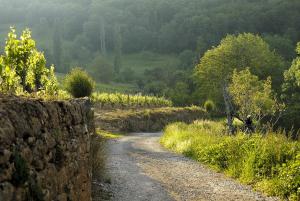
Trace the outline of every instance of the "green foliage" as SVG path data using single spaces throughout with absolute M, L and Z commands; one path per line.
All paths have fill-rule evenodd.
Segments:
M 278 54 L 282 56 L 289 61 L 291 61 L 295 56 L 294 48 L 294 44 L 292 40 L 288 37 L 287 36 L 273 35 L 266 35 L 265 37 L 264 35 L 264 40 L 270 45 L 271 49 L 274 49 Z
M 292 160 L 278 168 L 278 176 L 272 179 L 259 182 L 256 186 L 259 189 L 261 189 L 271 195 L 276 195 L 289 200 L 294 201 L 298 201 L 300 198 L 300 192 L 299 188 L 300 184 L 300 159 L 299 154 Z
M 300 154 L 298 154 L 295 158 L 295 159 L 290 161 L 285 165 L 282 166 L 279 170 L 280 173 L 279 178 L 279 184 L 280 185 L 276 186 L 276 191 L 283 197 L 288 197 L 292 200 L 296 200 L 295 201 L 300 199 Z
M 73 97 L 78 98 L 83 97 L 87 97 L 91 96 L 95 86 L 95 83 L 91 77 L 83 70 L 79 68 L 74 68 L 70 73 L 66 75 L 64 82 L 64 86 L 65 88 Z
M 18 39 L 14 28 L 11 28 L 11 31 L 8 35 L 5 48 L 5 54 L 0 57 L 0 79 L 1 85 L 0 90 L 5 93 L 16 93 L 29 92 L 29 93 L 41 91 L 46 94 L 53 95 L 57 92 L 58 88 L 57 85 L 57 81 L 54 74 L 54 66 L 49 69 L 46 66 L 46 60 L 43 53 L 38 51 L 36 48 L 35 41 L 31 37 L 31 33 L 27 28 L 21 35 L 20 39 Z
M 193 67 L 194 63 L 193 63 L 195 59 L 195 55 L 193 51 L 189 50 L 185 50 L 179 54 L 180 66 L 180 68 L 184 69 L 188 69 Z
M 138 92 L 138 88 L 133 84 L 117 83 L 111 83 L 109 84 L 101 83 L 97 82 L 96 85 L 95 90 L 107 93 L 120 93 L 133 94 Z
M 114 77 L 113 66 L 105 59 L 101 56 L 97 56 L 91 63 L 89 66 L 88 71 L 90 72 L 94 79 L 100 82 L 104 83 L 108 83 L 112 81 Z
M 60 32 L 64 55 L 63 62 L 68 56 L 76 64 L 81 64 L 77 53 L 101 51 L 101 43 L 104 31 L 108 52 L 114 51 L 115 25 L 121 25 L 123 29 L 122 40 L 124 52 L 137 52 L 145 50 L 150 51 L 179 53 L 187 49 L 197 49 L 202 53 L 209 47 L 215 44 L 228 33 L 238 33 L 249 32 L 272 35 L 276 34 L 295 42 L 299 39 L 300 30 L 297 24 L 299 17 L 299 2 L 282 0 L 262 1 L 236 0 L 238 1 L 222 0 L 185 1 L 181 0 L 168 1 L 152 0 L 154 1 L 141 0 L 137 2 L 133 0 L 127 0 L 121 1 L 117 0 L 105 1 L 92 0 L 88 1 L 84 0 L 71 1 L 54 1 L 48 0 L 40 1 L 32 0 L 24 2 L 19 0 L 17 5 L 1 0 L 0 7 L 2 11 L 0 18 L 3 19 L 2 28 L 8 24 L 30 24 L 37 34 L 44 47 L 51 50 L 53 45 L 51 40 L 55 32 L 56 21 L 60 22 L 63 26 Z M 93 54 L 87 54 L 86 62 L 94 59 Z M 69 45 L 78 48 L 69 48 Z
M 183 82 L 180 82 L 176 83 L 175 87 L 168 92 L 168 95 L 174 103 L 174 105 L 179 106 L 185 106 L 190 104 L 191 100 L 190 96 L 189 95 L 189 89 L 187 84 Z
M 15 71 L 13 70 L 3 62 L 3 57 L 0 57 L 0 91 L 6 93 L 14 93 L 18 91 L 22 91 L 20 84 L 20 79 L 17 75 Z
M 118 80 L 124 83 L 132 83 L 137 78 L 136 74 L 134 70 L 130 68 L 125 68 L 125 70 L 124 68 L 118 76 Z
M 115 73 L 119 73 L 122 67 L 122 37 L 120 27 L 121 26 L 117 26 L 115 29 L 114 51 L 115 51 L 114 64 L 114 69 Z
M 207 112 L 213 112 L 216 108 L 216 107 L 213 101 L 211 100 L 207 100 L 206 102 L 205 100 L 204 107 Z
M 148 94 L 159 96 L 161 96 L 165 94 L 166 93 L 167 85 L 162 81 L 153 81 L 151 82 L 146 84 L 144 88 L 144 91 Z
M 66 70 L 61 67 L 62 63 L 62 42 L 61 38 L 60 27 L 59 28 L 58 23 L 56 19 L 55 24 L 53 38 L 53 54 L 52 52 L 54 59 L 55 65 L 59 67 L 62 70 Z
M 79 0 L 69 1 L 47 0 L 41 1 L 33 0 L 23 1 L 17 0 L 17 3 L 10 3 L 4 0 L 0 0 L 1 18 L 0 31 L 5 29 L 8 24 L 16 24 L 22 27 L 29 25 L 34 32 L 40 48 L 44 52 L 48 62 L 56 65 L 56 69 L 60 72 L 66 72 L 70 66 L 84 66 L 98 57 L 98 51 L 108 60 L 114 71 L 114 65 L 117 73 L 121 62 L 123 68 L 130 68 L 137 74 L 139 82 L 144 79 L 146 84 L 149 78 L 142 74 L 145 69 L 162 68 L 168 68 L 166 78 L 160 80 L 167 88 L 172 89 L 175 83 L 183 80 L 174 80 L 174 76 L 171 76 L 177 67 L 189 69 L 194 59 L 199 60 L 207 50 L 216 45 L 228 34 L 249 32 L 261 35 L 270 45 L 271 49 L 282 55 L 288 61 L 294 58 L 293 47 L 300 38 L 300 29 L 298 24 L 300 2 L 295 0 L 272 0 L 268 1 L 248 0 L 200 0 L 172 0 L 141 0 L 137 2 L 133 0 L 112 0 L 108 1 L 90 0 Z M 202 84 L 199 97 L 194 99 L 194 103 L 203 104 L 208 98 L 212 98 L 219 107 L 218 98 L 206 94 L 211 91 Z M 277 73 L 276 79 L 272 74 L 273 85 L 277 91 L 282 73 Z M 193 58 L 189 59 L 192 52 L 196 53 Z M 4 36 L 4 31 L 1 31 L 0 36 Z M 267 78 L 259 76 L 260 80 Z M 141 86 L 139 90 L 145 90 Z M 93 73 L 90 68 L 88 72 Z
M 222 88 L 230 79 L 235 68 L 239 71 L 249 67 L 250 71 L 261 79 L 266 79 L 270 74 L 272 78 L 274 86 L 280 86 L 281 82 L 281 75 L 283 71 L 283 63 L 281 58 L 271 51 L 267 43 L 263 41 L 261 37 L 248 33 L 237 35 L 229 35 L 221 41 L 220 45 L 207 51 L 201 59 L 199 64 L 196 67 L 196 76 L 199 87 L 202 94 L 201 94 L 203 101 L 210 98 L 219 106 L 222 102 Z
M 299 141 L 292 141 L 280 133 L 267 133 L 264 137 L 259 133 L 250 136 L 240 133 L 236 136 L 229 136 L 223 135 L 225 128 L 224 122 L 202 121 L 197 121 L 189 125 L 181 123 L 172 124 L 166 127 L 164 134 L 160 141 L 165 147 L 193 158 L 198 161 L 209 165 L 219 171 L 225 172 L 228 175 L 238 179 L 243 182 L 255 186 L 256 188 L 272 195 L 279 196 L 293 200 L 299 200 L 300 178 L 299 180 L 300 150 L 300 145 Z
M 295 58 L 289 70 L 285 71 L 284 76 L 284 83 L 282 86 L 282 97 L 285 102 L 287 106 L 287 109 L 284 115 L 283 122 L 283 126 L 290 129 L 293 128 L 297 130 L 300 129 L 300 123 L 299 125 L 300 119 L 299 117 L 300 107 L 299 103 L 300 101 L 300 56 L 297 56 L 299 57 Z M 300 55 L 300 43 L 298 43 L 296 51 Z
M 118 108 L 119 107 L 130 107 L 137 108 L 142 107 L 140 108 L 149 107 L 167 107 L 172 106 L 172 102 L 164 98 L 152 96 L 143 96 L 139 94 L 135 95 L 129 95 L 118 93 L 110 93 L 112 94 L 106 93 L 93 93 L 92 98 L 93 102 L 100 104 L 102 106 L 114 106 Z
M 248 115 L 251 115 L 253 119 L 259 122 L 265 117 L 269 115 L 274 115 L 278 112 L 282 111 L 284 108 L 284 106 L 278 103 L 278 102 L 274 96 L 271 87 L 271 78 L 269 77 L 265 80 L 261 80 L 256 76 L 251 74 L 250 70 L 248 69 L 239 72 L 234 70 L 232 78 L 232 82 L 229 86 L 229 90 L 232 97 L 233 101 L 238 108 L 238 113 L 240 117 L 245 120 Z

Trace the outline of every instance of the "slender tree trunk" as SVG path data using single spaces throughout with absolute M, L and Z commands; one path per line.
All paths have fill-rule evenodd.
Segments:
M 234 126 L 233 125 L 233 116 L 234 114 L 233 107 L 232 107 L 230 95 L 228 91 L 228 84 L 225 82 L 223 85 L 222 89 L 223 91 L 223 95 L 225 106 L 227 119 L 227 123 L 229 131 L 230 134 L 234 134 L 235 130 Z
M 119 25 L 118 24 L 115 28 L 114 35 L 114 49 L 115 53 L 114 64 L 114 69 L 115 73 L 120 73 L 120 70 L 122 66 L 122 39 L 121 30 Z
M 101 19 L 100 24 L 100 46 L 102 55 L 106 56 L 106 37 L 105 24 L 104 19 Z
M 63 52 L 62 51 L 62 47 L 61 32 L 58 20 L 56 18 L 55 22 L 54 27 L 53 43 L 53 55 L 55 63 L 57 69 L 59 69 L 64 72 L 67 72 L 62 65 L 62 56 Z

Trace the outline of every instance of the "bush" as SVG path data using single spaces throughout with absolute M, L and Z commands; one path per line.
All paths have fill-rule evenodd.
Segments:
M 83 70 L 79 68 L 75 68 L 67 75 L 64 81 L 64 85 L 66 89 L 73 97 L 78 98 L 83 97 L 87 97 L 91 96 L 92 93 L 95 86 L 95 83 L 91 77 Z
M 208 100 L 204 103 L 204 107 L 207 112 L 211 112 L 215 111 L 216 107 L 213 101 L 212 100 Z
M 292 141 L 281 133 L 268 133 L 263 136 L 260 132 L 249 136 L 239 132 L 237 136 L 229 136 L 223 135 L 225 127 L 222 122 L 204 121 L 198 121 L 189 125 L 181 123 L 172 124 L 166 127 L 161 142 L 165 147 L 193 158 L 198 161 L 207 164 L 216 170 L 225 172 L 228 175 L 238 179 L 244 183 L 253 185 L 254 187 L 271 195 L 278 196 L 292 200 L 300 200 L 300 141 Z
M 54 72 L 54 66 L 49 67 L 51 68 L 46 67 L 46 61 L 45 57 L 43 53 L 37 50 L 35 41 L 32 39 L 30 29 L 25 29 L 19 39 L 18 38 L 15 29 L 11 28 L 11 30 L 7 37 L 5 49 L 4 54 L 0 56 L 0 92 L 5 93 L 9 93 L 26 95 L 35 92 L 39 93 L 43 97 L 49 95 L 51 96 L 56 95 L 58 88 L 58 84 Z

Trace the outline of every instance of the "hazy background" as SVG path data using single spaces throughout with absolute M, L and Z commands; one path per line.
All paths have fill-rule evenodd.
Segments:
M 0 0 L 0 42 L 2 52 L 9 26 L 13 26 L 20 32 L 26 27 L 30 28 L 40 50 L 44 51 L 47 58 L 48 64 L 55 64 L 56 70 L 61 76 L 69 71 L 71 67 L 80 66 L 90 72 L 97 81 L 99 90 L 108 91 L 120 91 L 130 93 L 142 92 L 147 94 L 162 95 L 169 97 L 178 105 L 201 102 L 195 93 L 195 85 L 191 76 L 194 66 L 205 51 L 218 44 L 225 35 L 247 32 L 256 33 L 262 36 L 269 44 L 277 52 L 286 60 L 288 69 L 290 60 L 295 57 L 294 50 L 297 42 L 300 41 L 300 0 L 294 0 Z

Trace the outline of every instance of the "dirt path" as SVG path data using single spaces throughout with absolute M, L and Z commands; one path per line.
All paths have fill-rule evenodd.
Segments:
M 226 178 L 224 175 L 212 171 L 196 162 L 179 155 L 173 154 L 160 147 L 158 140 L 161 133 L 138 133 L 115 140 L 109 140 L 109 160 L 107 165 L 107 169 L 111 179 L 110 188 L 112 192 L 111 200 L 116 201 L 167 201 L 174 200 L 191 201 L 214 200 L 218 201 L 243 200 L 277 200 L 274 198 L 269 198 L 265 197 L 259 193 L 252 191 L 250 187 L 239 184 L 231 179 Z

